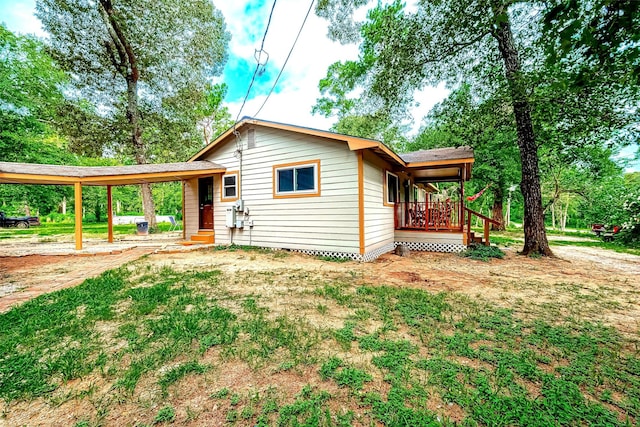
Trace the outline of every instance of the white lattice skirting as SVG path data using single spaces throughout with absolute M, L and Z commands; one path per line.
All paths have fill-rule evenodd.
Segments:
M 395 242 L 394 246 L 403 245 L 407 246 L 408 249 L 412 251 L 442 252 L 453 253 L 461 252 L 465 250 L 466 246 L 462 244 L 450 243 L 443 243 L 421 242 Z
M 354 261 L 365 262 L 370 262 L 376 259 L 383 254 L 393 251 L 396 245 L 392 242 L 372 251 L 368 252 L 363 255 L 355 253 L 349 253 L 329 251 L 309 250 L 292 250 L 295 252 L 303 253 L 308 255 L 334 258 L 341 259 L 350 259 Z
M 372 251 L 368 252 L 363 255 L 352 253 L 337 252 L 331 251 L 309 250 L 293 250 L 296 252 L 303 253 L 308 255 L 334 258 L 341 259 L 348 259 L 361 262 L 369 262 L 373 261 L 383 254 L 393 251 L 397 245 L 406 245 L 410 251 L 416 251 L 438 252 L 455 253 L 463 251 L 467 248 L 463 244 L 447 243 L 412 242 L 393 242 L 385 245 Z

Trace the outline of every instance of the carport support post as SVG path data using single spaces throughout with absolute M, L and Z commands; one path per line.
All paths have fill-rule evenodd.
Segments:
M 82 250 L 82 186 L 81 182 L 76 182 L 74 185 L 75 209 L 75 246 L 76 250 Z
M 109 184 L 107 187 L 107 208 L 108 230 L 108 242 L 113 244 L 113 221 L 112 198 L 112 188 Z

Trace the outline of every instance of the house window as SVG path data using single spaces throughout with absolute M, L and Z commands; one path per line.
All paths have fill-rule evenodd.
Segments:
M 289 164 L 277 165 L 273 167 L 274 193 L 274 198 L 301 197 L 320 196 L 320 191 L 319 174 L 320 160 L 315 161 L 303 162 Z
M 221 201 L 234 201 L 238 199 L 238 186 L 239 176 L 238 172 L 230 172 L 223 175 L 221 182 Z
M 384 204 L 387 206 L 394 206 L 395 203 L 398 202 L 399 196 L 399 181 L 398 176 L 388 171 L 385 171 L 385 197 Z

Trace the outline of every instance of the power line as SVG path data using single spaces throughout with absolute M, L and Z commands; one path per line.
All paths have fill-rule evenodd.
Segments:
M 242 104 L 238 112 L 235 122 L 237 123 L 240 116 L 245 105 L 249 95 L 256 76 L 258 72 L 261 65 L 267 65 L 265 60 L 265 64 L 260 64 L 261 53 L 264 52 L 267 56 L 267 62 L 268 60 L 268 53 L 264 51 L 264 45 L 266 38 L 268 32 L 277 0 L 274 0 L 269 16 L 268 20 L 263 37 L 261 45 L 260 50 L 256 50 L 254 55 L 257 63 L 250 83 Z M 235 123 L 234 125 L 234 134 L 235 132 Z
M 261 47 L 260 51 L 264 50 L 263 49 L 267 34 L 272 18 L 276 3 L 276 0 L 274 0 L 270 13 L 265 31 L 264 35 L 262 40 Z
M 278 75 L 275 80 L 273 85 L 270 91 L 262 104 L 254 116 L 257 117 L 260 112 L 265 105 L 271 95 L 277 84 L 279 79 L 281 76 L 294 49 L 304 27 L 314 4 L 315 0 L 311 0 L 309 8 L 301 25 L 297 35 Z

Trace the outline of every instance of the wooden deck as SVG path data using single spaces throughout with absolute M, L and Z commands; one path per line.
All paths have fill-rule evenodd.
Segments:
M 443 202 L 400 202 L 395 204 L 394 217 L 396 230 L 407 230 L 437 232 L 462 232 L 464 220 L 462 213 L 463 207 L 461 202 L 451 201 L 445 201 Z

